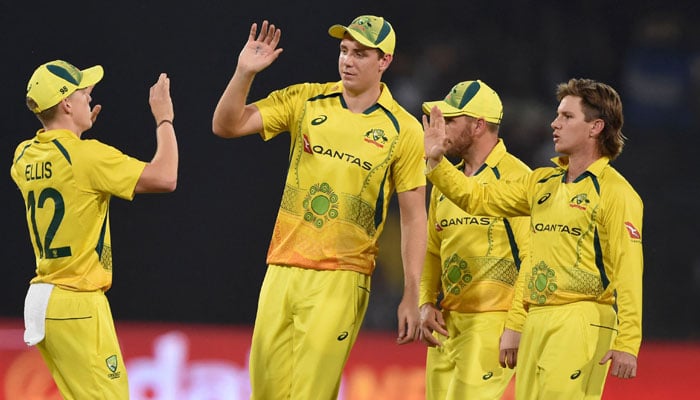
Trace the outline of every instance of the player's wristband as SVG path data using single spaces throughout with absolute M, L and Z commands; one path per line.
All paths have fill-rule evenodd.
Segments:
M 165 123 L 169 123 L 169 124 L 173 125 L 173 121 L 171 120 L 166 119 L 164 120 L 163 120 L 159 122 L 158 123 L 156 128 L 158 128 Z

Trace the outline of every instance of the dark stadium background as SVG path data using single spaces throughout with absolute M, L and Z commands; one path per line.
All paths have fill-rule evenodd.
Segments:
M 97 138 L 141 159 L 149 160 L 155 149 L 154 124 L 147 104 L 148 89 L 161 71 L 170 74 L 181 160 L 178 190 L 170 195 L 139 195 L 132 203 L 114 198 L 110 212 L 114 258 L 114 283 L 108 294 L 116 320 L 124 321 L 160 321 L 249 325 L 253 322 L 259 288 L 265 269 L 265 256 L 284 180 L 288 139 L 284 136 L 265 144 L 257 135 L 237 140 L 222 140 L 211 133 L 211 114 L 234 69 L 238 52 L 246 40 L 251 23 L 269 19 L 283 29 L 280 59 L 255 79 L 251 100 L 293 82 L 337 80 L 337 42 L 325 33 L 332 23 L 349 23 L 357 14 L 378 14 L 389 18 L 397 32 L 397 54 L 385 78 L 395 96 L 418 117 L 420 101 L 439 99 L 457 81 L 480 78 L 499 91 L 506 107 L 502 134 L 510 150 L 534 167 L 546 164 L 552 148 L 550 123 L 557 105 L 553 94 L 556 84 L 572 77 L 588 77 L 608 82 L 620 91 L 625 106 L 627 146 L 614 165 L 630 180 L 645 201 L 644 339 L 698 339 L 700 335 L 700 274 L 697 157 L 700 104 L 700 30 L 696 21 L 700 8 L 695 1 L 582 1 L 470 1 L 242 2 L 228 1 L 170 2 L 128 0 L 109 2 L 3 2 L 0 6 L 2 149 L 6 170 L 2 184 L 3 218 L 0 317 L 21 317 L 27 283 L 33 275 L 34 264 L 20 196 L 8 174 L 16 143 L 33 135 L 39 124 L 24 105 L 25 83 L 37 64 L 63 58 L 82 68 L 102 63 L 106 75 L 93 93 L 93 104 L 104 105 L 98 121 L 85 138 Z M 365 328 L 395 330 L 395 310 L 401 291 L 397 222 L 394 215 L 386 229 Z

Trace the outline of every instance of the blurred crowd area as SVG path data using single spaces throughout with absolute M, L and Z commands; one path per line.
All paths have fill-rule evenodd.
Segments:
M 634 186 L 645 202 L 644 234 L 645 256 L 644 330 L 647 337 L 700 338 L 700 317 L 691 305 L 700 303 L 700 258 L 694 248 L 699 238 L 700 214 L 694 202 L 700 194 L 700 183 L 694 171 L 700 126 L 700 29 L 691 8 L 629 9 L 609 10 L 604 2 L 569 13 L 566 6 L 531 8 L 524 2 L 516 2 L 514 11 L 502 16 L 496 25 L 491 18 L 464 19 L 465 32 L 445 31 L 423 32 L 409 40 L 418 45 L 398 52 L 386 79 L 392 92 L 407 109 L 420 119 L 422 101 L 442 99 L 453 85 L 462 80 L 482 79 L 499 93 L 504 104 L 504 116 L 500 132 L 509 150 L 533 168 L 548 165 L 554 155 L 550 124 L 556 113 L 555 85 L 571 78 L 590 78 L 611 84 L 622 96 L 625 118 L 623 132 L 628 139 L 623 153 L 613 164 Z M 365 326 L 370 329 L 394 329 L 395 314 L 403 284 L 399 250 L 398 210 L 394 214 L 381 240 L 379 265 L 375 274 L 373 296 Z M 511 24 L 508 18 L 521 20 Z M 523 24 L 522 18 L 533 22 Z

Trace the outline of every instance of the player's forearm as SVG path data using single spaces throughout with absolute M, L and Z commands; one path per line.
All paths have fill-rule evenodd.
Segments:
M 212 122 L 212 131 L 218 136 L 229 138 L 241 136 L 247 133 L 242 130 L 245 120 L 247 98 L 256 73 L 241 71 L 237 69 L 223 93 L 214 111 Z
M 427 246 L 427 214 L 425 206 L 425 187 L 421 186 L 412 190 L 399 193 L 398 195 L 400 210 L 401 232 L 401 249 L 404 272 L 404 292 L 411 291 L 416 297 L 417 302 L 422 269 L 425 258 Z
M 173 192 L 177 186 L 179 158 L 177 141 L 173 124 L 169 122 L 161 123 L 156 129 L 157 143 L 157 148 L 153 158 L 145 167 L 137 183 L 135 190 L 136 193 L 154 192 Z
M 642 268 L 640 264 L 637 268 L 630 267 L 622 270 L 618 273 L 626 278 L 614 281 L 616 286 L 619 326 L 619 332 L 613 346 L 614 350 L 624 351 L 637 356 L 642 338 Z
M 411 223 L 404 224 L 402 230 L 402 257 L 404 272 L 404 294 L 411 293 L 416 296 L 416 302 L 418 297 L 422 271 L 426 252 L 425 221 L 420 221 L 416 220 Z
M 476 185 L 472 178 L 466 177 L 462 172 L 455 168 L 446 158 L 442 158 L 439 163 L 432 165 L 429 164 L 426 172 L 426 176 L 438 190 L 459 207 L 467 212 L 475 214 L 470 208 L 470 198 L 473 190 Z
M 425 255 L 425 260 L 421 275 L 419 291 L 419 305 L 427 304 L 425 303 L 435 304 L 437 300 L 441 285 L 440 281 L 442 270 L 439 255 L 429 252 Z

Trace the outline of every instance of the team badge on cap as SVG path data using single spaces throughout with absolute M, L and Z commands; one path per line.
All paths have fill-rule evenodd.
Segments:
M 383 18 L 371 15 L 363 15 L 354 19 L 348 27 L 338 24 L 331 26 L 328 31 L 330 35 L 335 38 L 342 39 L 346 32 L 356 40 L 366 46 L 379 49 L 386 54 L 393 54 L 396 40 L 394 31 L 390 23 Z

